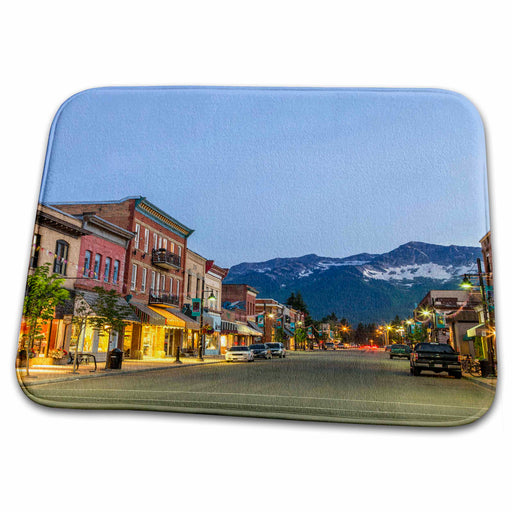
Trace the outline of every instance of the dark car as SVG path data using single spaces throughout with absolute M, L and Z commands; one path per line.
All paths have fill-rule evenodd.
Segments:
M 286 350 L 283 344 L 279 342 L 271 342 L 273 343 L 269 343 L 265 344 L 270 348 L 271 353 L 273 357 L 278 357 L 282 358 L 286 357 Z
M 410 371 L 412 375 L 417 376 L 423 371 L 431 371 L 436 373 L 445 372 L 454 377 L 460 379 L 462 375 L 461 362 L 460 354 L 453 349 L 448 343 L 417 343 L 410 355 Z
M 272 354 L 270 349 L 267 344 L 251 344 L 249 347 L 251 351 L 252 351 L 255 358 L 261 358 L 270 359 L 272 358 Z
M 336 350 L 336 347 L 334 343 L 332 342 L 326 342 L 324 345 L 325 349 L 328 350 Z
M 389 354 L 390 359 L 403 357 L 409 359 L 411 351 L 410 347 L 408 345 L 400 344 L 395 344 L 390 347 Z

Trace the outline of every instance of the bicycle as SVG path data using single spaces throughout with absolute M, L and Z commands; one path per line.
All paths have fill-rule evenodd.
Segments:
M 469 374 L 473 376 L 481 376 L 481 368 L 479 360 L 475 359 L 470 355 L 468 355 L 463 359 L 461 361 L 462 371 Z

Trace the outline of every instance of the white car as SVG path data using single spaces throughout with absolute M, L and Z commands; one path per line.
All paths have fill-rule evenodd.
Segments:
M 238 361 L 242 361 L 253 362 L 254 360 L 254 355 L 252 351 L 248 346 L 232 346 L 226 351 L 225 358 L 226 362 Z

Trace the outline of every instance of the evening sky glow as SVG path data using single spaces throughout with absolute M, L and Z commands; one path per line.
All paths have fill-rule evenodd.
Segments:
M 59 111 L 52 128 L 40 200 L 50 202 L 117 200 L 127 196 L 142 196 L 193 230 L 188 247 L 222 266 L 315 253 L 322 256 L 343 257 L 362 252 L 383 253 L 411 240 L 439 244 L 476 246 L 489 227 L 487 198 L 485 142 L 482 122 L 476 109 L 462 96 L 444 91 L 425 90 L 275 89 L 229 88 L 110 88 L 85 91 L 71 98 Z

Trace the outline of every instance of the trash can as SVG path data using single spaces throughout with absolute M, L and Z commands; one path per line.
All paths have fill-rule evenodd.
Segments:
M 492 374 L 492 366 L 489 360 L 485 359 L 481 359 L 480 362 L 481 373 L 482 377 L 487 377 Z
M 123 352 L 122 350 L 118 348 L 114 348 L 109 354 L 108 365 L 106 366 L 110 369 L 121 369 L 122 366 Z

